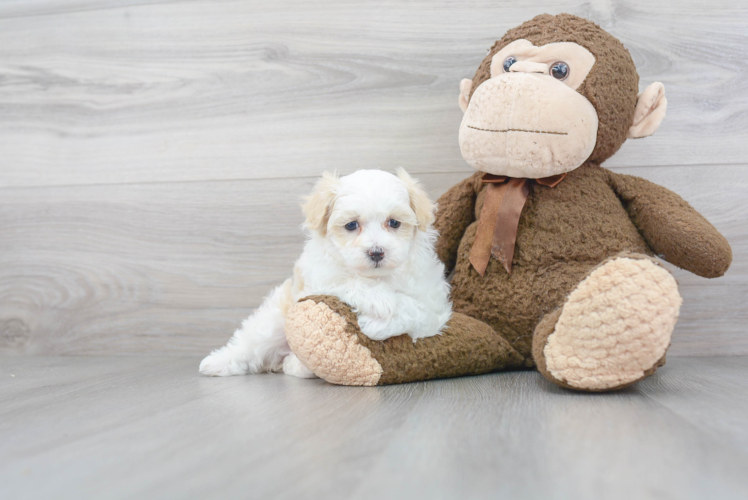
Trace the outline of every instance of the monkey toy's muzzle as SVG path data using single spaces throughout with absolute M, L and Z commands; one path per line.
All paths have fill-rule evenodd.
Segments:
M 560 81 L 547 74 L 523 73 L 505 73 L 488 80 L 478 86 L 471 97 L 460 127 L 459 136 L 460 147 L 464 159 L 477 170 L 498 175 L 536 178 L 554 175 L 570 171 L 581 165 L 591 154 L 595 146 L 598 124 L 597 113 L 591 103 L 583 96 Z

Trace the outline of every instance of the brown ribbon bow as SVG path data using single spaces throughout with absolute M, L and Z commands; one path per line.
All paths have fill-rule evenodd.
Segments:
M 567 174 L 557 175 L 538 179 L 516 178 L 487 174 L 483 176 L 482 183 L 488 184 L 486 197 L 481 212 L 475 239 L 470 253 L 469 260 L 478 273 L 484 277 L 491 255 L 495 256 L 511 275 L 511 270 L 519 220 L 523 208 L 529 193 L 529 186 L 533 181 L 541 185 L 552 188 L 559 184 Z

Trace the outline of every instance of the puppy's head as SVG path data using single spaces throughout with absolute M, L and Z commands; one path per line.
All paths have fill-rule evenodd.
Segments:
M 342 259 L 346 267 L 364 275 L 373 276 L 391 273 L 404 263 L 410 255 L 418 231 L 426 231 L 434 221 L 435 206 L 421 186 L 401 167 L 395 175 L 380 170 L 361 170 L 341 178 L 326 172 L 302 207 L 306 215 L 306 227 L 328 241 L 331 247 Z

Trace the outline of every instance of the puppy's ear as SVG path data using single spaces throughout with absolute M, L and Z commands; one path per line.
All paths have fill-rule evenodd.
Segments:
M 435 218 L 434 213 L 436 209 L 436 205 L 431 200 L 426 192 L 418 181 L 414 179 L 401 167 L 396 170 L 396 174 L 404 183 L 408 190 L 411 208 L 415 214 L 418 226 L 421 231 L 426 231 L 430 225 L 434 222 Z
M 331 212 L 340 183 L 337 173 L 331 173 L 327 171 L 323 173 L 322 177 L 316 184 L 312 192 L 309 196 L 305 197 L 302 209 L 306 217 L 305 225 L 308 229 L 320 232 L 323 236 L 326 232 L 326 227 Z

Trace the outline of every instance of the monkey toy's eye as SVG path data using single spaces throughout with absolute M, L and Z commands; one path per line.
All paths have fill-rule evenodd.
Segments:
M 354 221 L 348 223 L 344 226 L 346 230 L 351 231 L 353 231 L 357 229 L 358 227 L 358 222 Z
M 390 219 L 388 222 L 389 227 L 394 228 L 392 229 L 397 229 L 401 224 L 400 222 L 394 219 Z
M 503 68 L 505 72 L 509 72 L 511 66 L 518 60 L 513 56 L 508 56 L 503 63 Z
M 559 80 L 565 80 L 568 76 L 570 71 L 568 65 L 564 62 L 560 61 L 553 64 L 550 70 L 550 74 L 555 78 Z

